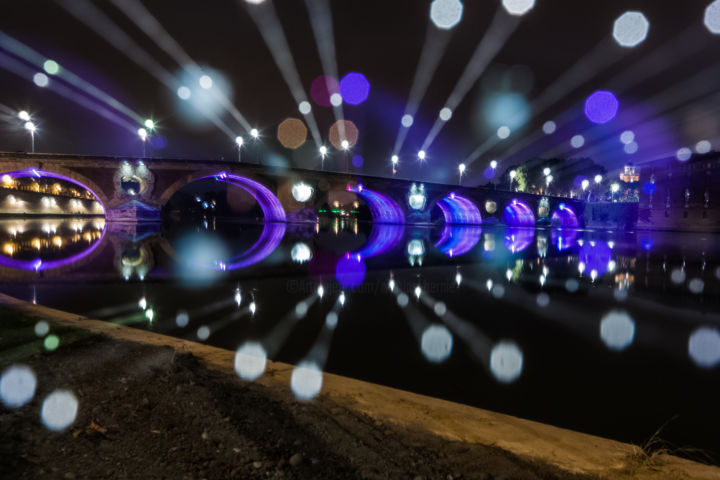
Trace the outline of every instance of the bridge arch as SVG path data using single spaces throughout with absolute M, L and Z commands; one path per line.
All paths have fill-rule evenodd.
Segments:
M 557 208 L 553 213 L 551 219 L 551 225 L 557 227 L 578 228 L 580 223 L 576 214 L 571 207 L 568 206 L 564 203 L 560 203 Z
M 8 175 L 12 178 L 52 178 L 69 182 L 86 190 L 92 194 L 95 199 L 99 202 L 104 214 L 107 215 L 107 209 L 109 206 L 109 198 L 97 184 L 88 178 L 72 170 L 57 166 L 53 166 L 52 171 L 33 167 L 21 169 L 17 169 L 19 165 L 13 165 L 8 168 L 5 164 L 0 164 L 0 176 Z
M 164 191 L 160 198 L 161 205 L 165 205 L 175 193 L 185 186 L 197 181 L 208 179 L 212 179 L 238 187 L 250 194 L 258 203 L 263 213 L 265 222 L 286 222 L 286 216 L 285 211 L 277 196 L 267 187 L 260 182 L 247 176 L 243 176 L 225 172 L 216 172 L 218 173 L 208 175 L 208 174 L 199 175 L 186 180 L 180 180 L 174 183 Z
M 526 203 L 514 197 L 505 207 L 502 214 L 501 220 L 505 225 L 513 227 L 535 227 L 535 217 L 532 208 Z
M 347 191 L 355 193 L 363 199 L 368 204 L 374 223 L 397 224 L 405 224 L 405 215 L 401 207 L 392 199 L 388 196 L 372 190 L 364 188 L 362 184 L 358 184 L 354 186 L 350 185 L 346 186 Z
M 482 224 L 482 217 L 479 209 L 475 203 L 467 197 L 451 192 L 436 203 L 442 212 L 446 225 L 478 225 Z

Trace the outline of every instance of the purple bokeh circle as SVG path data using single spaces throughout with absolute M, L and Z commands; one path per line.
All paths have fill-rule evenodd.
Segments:
M 353 289 L 359 287 L 364 281 L 366 271 L 364 262 L 356 255 L 347 254 L 339 260 L 336 266 L 336 278 L 342 287 L 349 289 Z
M 585 102 L 585 116 L 592 122 L 598 124 L 603 124 L 609 122 L 618 114 L 619 103 L 616 97 L 612 92 L 604 90 L 598 90 L 590 95 Z
M 370 83 L 362 73 L 352 72 L 346 75 L 341 79 L 339 87 L 341 96 L 346 103 L 353 105 L 358 105 L 364 102 L 368 98 L 370 89 Z

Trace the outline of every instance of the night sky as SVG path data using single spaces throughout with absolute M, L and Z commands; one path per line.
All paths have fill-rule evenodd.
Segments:
M 592 53 L 609 61 L 576 87 L 566 91 L 543 112 L 534 111 L 506 140 L 498 141 L 468 168 L 472 182 L 484 182 L 481 173 L 491 159 L 498 158 L 501 167 L 535 156 L 588 156 L 612 170 L 628 161 L 639 163 L 675 154 L 679 147 L 693 147 L 702 139 L 717 145 L 720 78 L 716 65 L 720 59 L 720 36 L 714 36 L 703 26 L 703 13 L 710 0 L 683 2 L 538 0 L 454 113 L 429 150 L 426 164 L 419 164 L 414 157 L 500 5 L 500 1 L 467 0 L 462 21 L 452 31 L 452 37 L 422 103 L 401 153 L 400 175 L 411 178 L 456 181 L 458 164 L 495 134 L 496 128 L 482 117 L 482 107 L 493 94 L 512 92 L 531 102 L 576 63 Z M 278 123 L 288 117 L 303 118 L 247 9 L 255 7 L 235 0 L 143 0 L 144 4 L 196 62 L 223 74 L 234 92 L 233 104 L 262 134 L 262 144 L 249 146 L 243 154 L 247 162 L 262 157 L 268 161 L 310 168 L 319 168 L 319 157 L 311 135 L 299 150 L 284 149 L 275 138 Z M 234 141 L 210 123 L 201 128 L 184 120 L 177 95 L 54 2 L 38 0 L 2 3 L 0 29 L 112 95 L 133 110 L 158 122 L 157 136 L 165 137 L 167 146 L 153 150 L 155 156 L 200 159 L 214 158 L 237 159 Z M 360 140 L 351 153 L 364 157 L 364 165 L 354 171 L 390 176 L 390 157 L 428 28 L 435 28 L 429 21 L 429 0 L 330 0 L 339 77 L 349 72 L 362 72 L 371 83 L 369 100 L 358 106 L 344 105 L 345 116 L 360 128 Z M 137 157 L 143 151 L 137 135 L 52 92 L 0 68 L 0 103 L 14 110 L 27 109 L 38 125 L 36 151 Z M 302 0 L 276 0 L 275 5 L 306 93 L 310 95 L 310 83 L 323 72 L 305 4 Z M 650 22 L 648 39 L 635 48 L 622 48 L 612 40 L 613 21 L 627 10 L 640 10 Z M 109 2 L 93 2 L 171 73 L 180 73 L 180 66 Z M 588 95 L 599 89 L 614 90 L 621 104 L 618 116 L 607 124 L 595 126 L 583 116 L 583 103 Z M 6 113 L 2 117 L 1 151 L 29 150 L 29 139 L 20 121 Z M 334 119 L 331 108 L 312 104 L 324 143 Z M 639 151 L 629 156 L 617 136 L 628 127 L 634 130 Z M 552 136 L 541 135 L 543 122 L 567 117 Z M 340 170 L 342 154 L 331 147 L 326 167 Z M 587 135 L 585 148 L 573 149 L 568 141 L 575 134 Z M 239 134 L 247 135 L 228 113 L 222 117 Z M 690 90 L 681 82 L 706 69 Z M 522 141 L 527 148 L 512 148 Z

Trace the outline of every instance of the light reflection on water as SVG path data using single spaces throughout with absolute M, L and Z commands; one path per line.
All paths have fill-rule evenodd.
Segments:
M 548 228 L 459 227 L 415 228 L 404 226 L 359 224 L 353 220 L 306 225 L 278 224 L 255 225 L 209 222 L 183 226 L 175 224 L 124 230 L 97 220 L 58 219 L 25 221 L 1 220 L 0 229 L 2 290 L 19 297 L 73 312 L 235 350 L 235 371 L 248 382 L 262 377 L 269 359 L 295 364 L 290 387 L 300 400 L 310 400 L 322 392 L 322 370 L 337 373 L 626 440 L 641 441 L 674 415 L 679 415 L 677 437 L 686 443 L 705 446 L 705 437 L 694 426 L 714 414 L 704 392 L 718 384 L 720 359 L 720 266 L 720 243 L 717 235 L 650 232 L 637 233 Z M 613 421 L 624 398 L 637 406 L 623 423 Z

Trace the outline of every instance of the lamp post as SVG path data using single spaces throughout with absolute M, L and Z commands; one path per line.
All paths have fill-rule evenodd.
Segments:
M 243 137 L 241 136 L 237 136 L 235 140 L 238 150 L 238 161 L 240 164 L 241 160 L 241 149 L 243 145 L 244 141 Z
M 517 174 L 516 170 L 511 170 L 509 173 L 509 190 L 512 191 L 512 185 Z
M 611 186 L 611 203 L 614 203 L 614 194 L 620 189 L 620 185 L 617 183 L 613 183 Z
M 589 180 L 585 179 L 583 179 L 581 183 L 581 185 L 583 192 L 583 198 L 585 193 L 589 185 Z M 588 202 L 589 200 L 589 195 L 588 197 Z
M 458 167 L 459 173 L 459 183 L 460 185 L 462 181 L 462 177 L 466 169 L 466 167 L 464 163 L 460 163 Z
M 551 175 L 547 175 L 546 178 L 546 194 L 548 194 L 549 188 L 550 183 L 553 181 L 554 177 Z
M 142 142 L 143 152 L 143 159 L 146 155 L 146 142 L 148 135 L 147 131 L 146 129 L 141 127 L 137 130 L 138 135 Z
M 31 139 L 31 152 L 33 153 L 35 152 L 34 135 L 36 128 L 35 124 L 31 121 L 30 122 L 29 120 L 25 122 L 24 126 L 26 130 L 30 133 Z
M 250 134 L 253 139 L 253 140 L 257 140 L 259 138 L 260 134 L 258 129 L 257 128 L 253 128 L 250 130 Z M 256 157 L 256 163 L 259 164 L 259 150 L 257 145 L 255 145 Z
M 399 159 L 398 155 L 394 154 L 393 154 L 391 158 L 392 170 L 393 176 L 395 176 L 397 172 L 397 166 Z
M 321 170 L 324 170 L 324 160 L 327 153 L 327 147 L 323 145 L 321 146 L 320 146 L 319 150 L 321 157 Z
M 341 146 L 343 150 L 345 153 L 344 155 L 345 159 L 346 173 L 349 173 L 349 163 L 348 152 L 350 147 L 350 143 L 347 139 L 343 139 L 341 142 Z
M 598 174 L 594 177 L 595 184 L 599 186 L 603 179 L 602 175 Z

